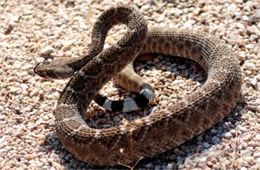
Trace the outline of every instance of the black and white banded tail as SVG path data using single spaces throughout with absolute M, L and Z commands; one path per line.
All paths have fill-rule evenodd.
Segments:
M 141 86 L 141 90 L 140 92 L 136 97 L 123 100 L 112 100 L 107 98 L 106 96 L 99 94 L 96 96 L 95 101 L 98 105 L 109 111 L 118 112 L 129 112 L 139 110 L 146 106 L 153 100 L 154 96 L 154 90 L 152 86 L 146 83 L 145 83 Z

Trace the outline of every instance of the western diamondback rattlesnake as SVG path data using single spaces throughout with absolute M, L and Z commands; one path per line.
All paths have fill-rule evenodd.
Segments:
M 151 29 L 147 32 L 147 28 L 145 20 L 139 12 L 133 8 L 125 6 L 118 6 L 105 11 L 94 25 L 92 36 L 92 44 L 88 55 L 81 58 L 55 60 L 48 64 L 38 64 L 35 68 L 35 72 L 40 75 L 46 77 L 69 77 L 73 75 L 75 71 L 79 70 L 71 79 L 61 94 L 57 106 L 55 113 L 57 134 L 66 149 L 70 151 L 76 158 L 89 163 L 101 165 L 130 164 L 142 158 L 151 156 L 158 153 L 163 152 L 179 145 L 191 138 L 201 133 L 225 117 L 232 109 L 236 104 L 239 98 L 241 87 L 241 73 L 238 61 L 230 49 L 222 42 L 217 38 L 209 34 L 195 31 L 183 30 L 175 30 L 167 28 Z M 86 110 L 90 103 L 95 97 L 102 86 L 123 69 L 139 54 L 145 53 L 161 53 L 174 56 L 183 56 L 197 62 L 204 68 L 208 75 L 207 80 L 203 86 L 177 103 L 172 103 L 170 100 L 168 109 L 153 112 L 147 116 L 124 125 L 101 129 L 94 129 L 89 127 L 84 120 Z M 107 49 L 103 50 L 104 41 L 108 31 L 111 27 L 119 23 L 127 24 L 127 34 L 114 45 Z M 131 75 L 136 73 L 127 73 L 127 68 L 123 73 L 123 78 L 131 79 Z

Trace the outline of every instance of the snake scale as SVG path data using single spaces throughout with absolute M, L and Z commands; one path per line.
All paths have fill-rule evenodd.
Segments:
M 40 63 L 33 70 L 42 77 L 61 78 L 72 77 L 62 92 L 58 101 L 57 107 L 54 113 L 56 121 L 56 131 L 59 138 L 67 150 L 71 152 L 78 159 L 92 164 L 103 165 L 110 165 L 123 164 L 128 165 L 142 158 L 149 157 L 173 148 L 201 133 L 215 124 L 225 117 L 235 106 L 239 99 L 241 88 L 241 75 L 240 66 L 238 61 L 231 50 L 221 40 L 210 34 L 191 30 L 184 30 L 165 28 L 148 28 L 145 20 L 138 10 L 128 6 L 121 5 L 111 8 L 102 13 L 93 27 L 91 47 L 88 54 L 82 58 L 62 59 L 58 59 L 48 63 Z M 200 64 L 207 73 L 207 80 L 200 88 L 176 103 L 169 101 L 168 109 L 156 110 L 147 116 L 122 125 L 101 129 L 90 128 L 84 120 L 86 111 L 91 101 L 95 99 L 100 89 L 110 80 L 117 75 L 128 82 L 133 82 L 140 92 L 144 83 L 137 83 L 143 80 L 135 80 L 134 72 L 131 65 L 136 56 L 147 53 L 159 53 L 174 56 L 181 56 L 192 60 Z M 117 43 L 108 48 L 103 50 L 106 34 L 115 24 L 125 24 L 127 27 L 127 32 Z M 126 71 L 130 69 L 130 74 Z

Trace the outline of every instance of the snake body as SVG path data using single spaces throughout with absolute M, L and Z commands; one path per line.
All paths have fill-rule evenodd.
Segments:
M 130 164 L 137 161 L 142 158 L 149 157 L 173 148 L 201 133 L 225 117 L 234 107 L 239 99 L 241 87 L 241 73 L 239 63 L 234 55 L 227 45 L 214 36 L 206 33 L 190 30 L 176 30 L 168 28 L 152 28 L 148 29 L 145 21 L 141 14 L 134 8 L 126 6 L 119 6 L 108 9 L 100 16 L 94 26 L 92 34 L 92 44 L 88 55 L 84 57 L 75 59 L 55 61 L 48 64 L 40 64 L 35 67 L 35 72 L 40 75 L 46 77 L 68 77 L 73 75 L 61 94 L 55 111 L 56 127 L 56 131 L 59 138 L 67 150 L 71 152 L 78 159 L 92 164 L 103 165 Z M 200 64 L 207 73 L 208 77 L 202 87 L 176 103 L 169 101 L 169 107 L 163 110 L 156 110 L 149 115 L 129 123 L 113 127 L 101 129 L 90 128 L 84 120 L 86 110 L 90 103 L 96 96 L 105 83 L 118 74 L 119 79 L 127 79 L 135 84 L 133 88 L 137 86 L 139 91 L 144 83 L 136 80 L 131 71 L 131 64 L 138 54 L 144 54 L 147 53 L 160 53 L 173 56 L 182 56 L 192 60 Z M 127 25 L 127 33 L 115 44 L 107 49 L 103 50 L 104 41 L 108 31 L 111 27 L 120 23 Z M 55 72 L 50 69 L 59 70 Z M 126 72 L 130 69 L 131 73 Z M 79 71 L 74 75 L 77 70 Z

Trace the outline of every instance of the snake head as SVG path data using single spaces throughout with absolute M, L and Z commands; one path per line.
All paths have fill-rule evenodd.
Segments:
M 70 63 L 69 59 L 57 59 L 55 60 L 50 62 L 46 62 L 38 63 L 34 68 L 34 72 L 40 76 L 45 78 L 58 79 L 63 79 L 68 78 L 74 75 L 75 70 L 70 66 L 69 61 Z

